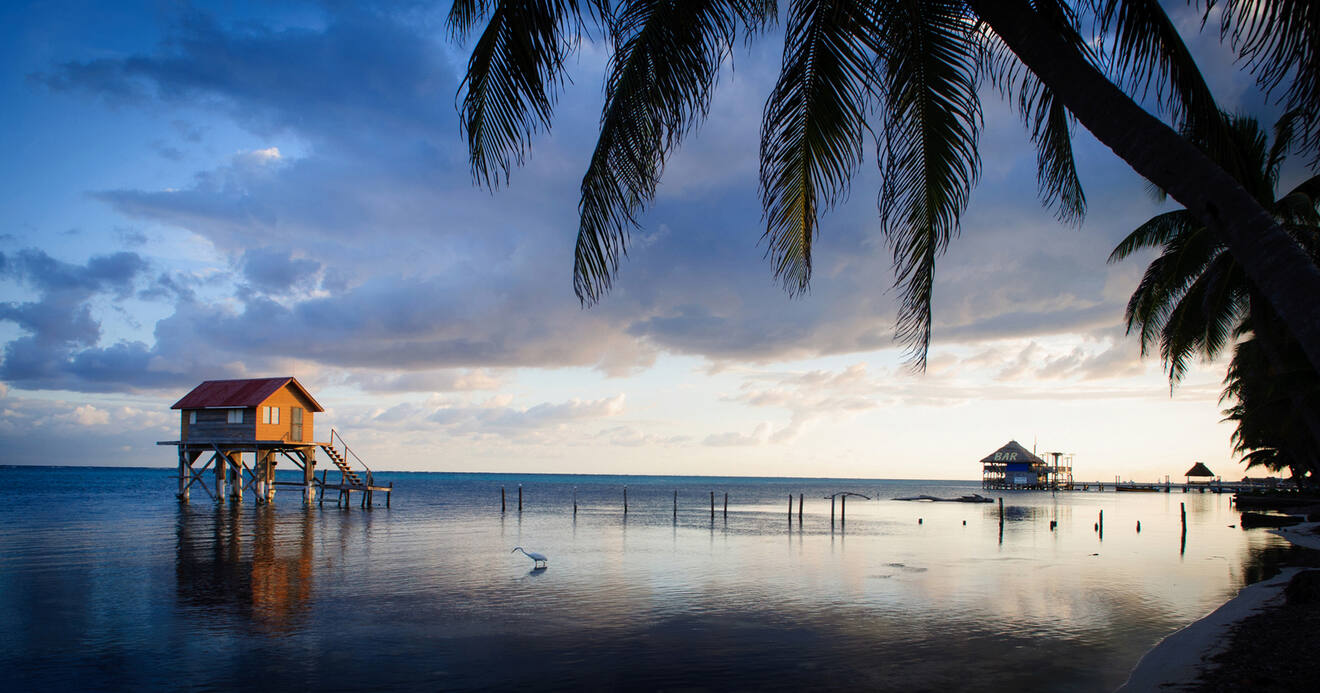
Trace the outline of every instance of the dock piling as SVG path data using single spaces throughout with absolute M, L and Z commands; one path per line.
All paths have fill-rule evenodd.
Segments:
M 518 512 L 521 513 L 523 509 L 523 498 L 522 487 L 519 483 L 518 490 Z
M 677 497 L 678 493 L 676 489 L 673 493 L 673 518 L 676 522 L 677 512 Z
M 713 489 L 710 493 L 710 514 L 711 520 L 713 523 L 715 512 L 714 497 L 714 493 Z
M 723 515 L 723 519 L 727 521 L 728 509 L 728 494 L 726 491 L 724 494 Z
M 505 488 L 501 486 L 501 513 L 506 512 L 506 503 Z
M 798 501 L 798 521 L 800 527 L 803 520 L 803 494 L 799 492 Z
M 627 487 L 628 486 L 624 485 L 623 490 L 623 504 L 624 514 L 627 515 L 628 513 L 628 504 Z

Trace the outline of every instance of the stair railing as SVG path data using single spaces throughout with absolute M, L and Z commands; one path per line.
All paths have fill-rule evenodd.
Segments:
M 346 466 L 348 466 L 348 460 L 350 455 L 366 472 L 366 485 L 372 485 L 373 474 L 368 465 L 354 452 L 351 449 L 341 435 L 337 433 L 336 429 L 332 428 L 330 444 L 333 450 L 336 439 L 343 445 L 344 451 L 342 455 Z

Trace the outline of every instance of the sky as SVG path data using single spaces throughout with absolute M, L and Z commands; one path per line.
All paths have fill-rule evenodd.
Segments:
M 1141 178 L 1079 127 L 1074 144 L 1090 212 L 1081 226 L 1061 224 L 1036 198 L 1035 157 L 1018 114 L 987 87 L 980 178 L 956 241 L 936 267 L 934 340 L 925 373 L 913 373 L 893 337 L 897 292 L 875 205 L 880 182 L 872 154 L 861 167 L 847 200 L 822 217 L 810 293 L 792 299 L 779 286 L 765 256 L 757 183 L 760 114 L 780 64 L 779 32 L 734 50 L 706 120 L 669 161 L 656 199 L 641 218 L 612 290 L 598 305 L 584 309 L 571 289 L 578 191 L 597 133 L 608 47 L 588 40 L 572 58 L 552 130 L 537 135 L 526 163 L 495 191 L 473 185 L 455 103 L 469 48 L 451 42 L 443 24 L 448 3 L 9 2 L 0 7 L 0 131 L 6 133 L 0 184 L 0 464 L 172 466 L 179 418 L 169 406 L 202 380 L 293 375 L 328 409 L 315 420 L 320 439 L 335 427 L 376 470 L 979 479 L 979 460 L 1013 438 L 1030 449 L 1072 453 L 1079 480 L 1178 478 L 1197 460 L 1228 480 L 1242 476 L 1218 402 L 1225 362 L 1198 364 L 1172 391 L 1157 358 L 1142 358 L 1138 340 L 1125 334 L 1123 308 L 1151 255 L 1109 266 L 1106 256 L 1132 228 L 1171 205 L 1154 202 Z M 1176 16 L 1223 106 L 1271 121 L 1276 111 L 1180 2 Z

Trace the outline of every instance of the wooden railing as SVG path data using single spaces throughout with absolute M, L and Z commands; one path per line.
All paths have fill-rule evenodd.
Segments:
M 344 450 L 342 457 L 347 465 L 350 456 L 366 471 L 366 485 L 370 486 L 373 482 L 373 472 L 365 462 L 354 452 L 351 449 L 341 435 L 338 434 L 336 429 L 332 428 L 331 433 L 330 446 L 333 448 L 337 439 L 342 445 Z

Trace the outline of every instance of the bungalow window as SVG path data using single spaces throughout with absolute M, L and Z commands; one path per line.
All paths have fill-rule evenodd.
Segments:
M 227 423 L 232 424 L 239 424 L 243 423 L 243 409 L 229 409 L 227 412 Z
M 197 422 L 197 411 L 190 411 L 188 419 L 190 425 L 195 425 Z
M 262 408 L 262 424 L 280 424 L 280 409 L 276 406 L 266 406 Z

